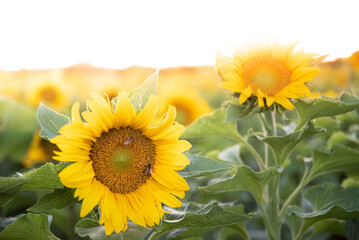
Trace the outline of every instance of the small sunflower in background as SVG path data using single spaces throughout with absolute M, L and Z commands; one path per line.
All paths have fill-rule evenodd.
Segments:
M 28 168 L 32 167 L 37 163 L 41 163 L 51 161 L 53 156 L 54 156 L 54 151 L 58 151 L 59 150 L 55 144 L 53 144 L 39 136 L 40 131 L 37 131 L 34 135 L 31 143 L 23 162 L 23 165 Z
M 262 45 L 252 46 L 242 51 L 237 51 L 232 58 L 218 56 L 216 65 L 217 70 L 223 81 L 221 84 L 223 88 L 239 93 L 239 102 L 242 104 L 250 97 L 254 94 L 257 99 L 259 107 L 264 107 L 265 103 L 269 107 L 274 103 L 279 104 L 285 108 L 291 110 L 295 108 L 289 99 L 296 99 L 311 94 L 305 83 L 314 78 L 319 73 L 319 68 L 313 66 L 316 62 L 314 58 L 318 54 L 312 54 L 304 53 L 303 50 L 293 52 L 297 44 L 285 45 L 281 46 L 277 42 L 270 45 Z
M 359 71 L 359 51 L 354 52 L 349 58 L 349 61 L 351 65 L 354 70 Z
M 162 84 L 162 88 L 159 88 L 158 93 L 161 99 L 161 103 L 159 107 L 158 115 L 161 116 L 164 114 L 168 105 L 172 105 L 177 109 L 177 114 L 176 121 L 181 124 L 185 125 L 185 126 L 190 124 L 203 115 L 209 114 L 212 110 L 207 101 L 202 98 L 195 89 L 189 87 L 184 86 L 177 82 L 172 81 L 166 84 Z
M 57 110 L 62 110 L 69 106 L 70 101 L 71 97 L 71 93 L 69 93 L 69 89 L 65 86 L 64 82 L 60 81 L 51 80 L 51 78 L 47 79 L 41 79 L 34 81 L 30 81 L 30 84 L 26 88 L 25 96 L 26 100 L 30 105 L 34 107 L 38 107 L 41 102 L 46 105 Z
M 185 128 L 174 121 L 176 117 L 176 109 L 170 105 L 164 117 L 158 124 L 152 125 L 154 121 L 158 104 L 155 96 L 150 96 L 145 106 L 137 113 L 127 95 L 123 93 L 118 95 L 116 107 L 100 94 L 92 93 L 92 99 L 87 101 L 88 111 L 82 112 L 82 116 L 87 123 L 83 123 L 79 111 L 79 103 L 74 104 L 71 111 L 71 123 L 64 126 L 59 130 L 60 135 L 50 140 L 61 150 L 56 152 L 55 160 L 74 163 L 60 172 L 59 176 L 65 187 L 76 188 L 75 194 L 82 202 L 80 216 L 84 217 L 98 204 L 101 210 L 100 223 L 105 225 L 105 232 L 107 236 L 114 232 L 126 231 L 128 218 L 138 225 L 145 226 L 152 226 L 158 224 L 164 213 L 162 203 L 172 207 L 179 207 L 182 203 L 176 197 L 183 198 L 189 187 L 187 183 L 176 171 L 182 170 L 189 164 L 189 160 L 182 152 L 189 150 L 192 146 L 186 140 L 178 140 Z
M 350 91 L 351 83 L 351 70 L 348 61 L 341 59 L 337 59 L 337 60 L 320 64 L 319 66 L 320 70 L 319 74 L 314 78 L 311 82 L 310 88 L 312 92 L 312 97 L 319 97 L 324 95 L 328 97 L 333 97 L 331 98 L 337 97 L 344 91 Z

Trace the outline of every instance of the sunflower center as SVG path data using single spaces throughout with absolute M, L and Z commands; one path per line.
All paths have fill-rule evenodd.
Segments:
M 272 96 L 279 92 L 283 88 L 290 83 L 290 72 L 286 66 L 278 60 L 274 59 L 269 59 L 257 60 L 257 59 L 250 62 L 244 67 L 243 72 L 243 80 L 246 86 L 251 86 L 252 90 L 255 91 L 260 90 L 267 95 Z
M 93 162 L 93 167 L 96 179 L 109 188 L 112 192 L 125 194 L 136 190 L 147 180 L 150 175 L 151 169 L 155 162 L 155 146 L 150 139 L 143 135 L 141 131 L 127 126 L 126 128 L 112 129 L 102 134 L 93 145 L 91 151 L 90 158 Z
M 56 92 L 53 88 L 49 86 L 50 87 L 46 87 L 42 89 L 41 93 L 41 97 L 45 100 L 49 102 L 51 102 L 55 101 L 57 97 L 57 93 Z

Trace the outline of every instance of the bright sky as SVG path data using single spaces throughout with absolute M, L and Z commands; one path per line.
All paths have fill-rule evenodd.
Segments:
M 291 41 L 300 41 L 305 51 L 331 55 L 328 59 L 350 56 L 354 51 L 359 50 L 359 39 L 357 10 L 359 5 L 357 1 L 306 0 L 292 1 L 288 0 L 276 1 L 263 0 L 231 1 L 222 0 L 216 1 L 183 0 L 177 1 L 166 0 L 160 1 L 113 1 L 63 0 L 59 1 L 41 0 L 5 0 L 0 2 L 0 69 L 9 70 L 42 68 L 59 68 L 85 62 L 101 67 L 114 68 L 123 68 L 133 65 L 146 66 L 160 68 L 187 65 L 214 65 L 217 49 L 229 54 L 234 46 L 250 42 L 276 39 L 284 43 Z

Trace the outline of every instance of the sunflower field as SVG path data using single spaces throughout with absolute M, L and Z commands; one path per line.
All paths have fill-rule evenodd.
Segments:
M 135 66 L 120 70 L 93 67 L 87 63 L 59 69 L 36 70 L 0 71 L 0 240 L 56 240 L 172 239 L 275 240 L 340 239 L 359 240 L 359 51 L 346 58 L 326 62 L 325 56 L 296 49 L 296 44 L 272 43 L 247 46 L 236 50 L 232 56 L 218 55 L 214 66 L 157 69 Z

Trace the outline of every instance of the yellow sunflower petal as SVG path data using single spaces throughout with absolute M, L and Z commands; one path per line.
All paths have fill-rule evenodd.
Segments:
M 157 104 L 158 99 L 153 95 L 151 95 L 148 100 L 145 106 L 136 116 L 133 123 L 130 125 L 136 129 L 141 129 L 149 126 L 153 121 L 154 120 L 157 109 L 158 102 Z
M 82 161 L 80 162 L 76 162 L 67 167 L 60 172 L 59 175 L 61 182 L 67 187 L 73 188 L 78 187 L 84 187 L 90 185 L 94 176 L 94 172 L 92 168 L 92 163 L 90 162 L 86 162 Z
M 97 194 L 89 194 L 85 197 L 84 197 L 81 208 L 80 217 L 84 217 L 98 204 L 104 193 L 104 188 L 101 183 L 95 180 L 94 180 L 90 186 L 89 187 L 91 192 Z
M 125 127 L 129 126 L 132 122 L 135 117 L 136 113 L 135 110 L 128 97 L 126 93 L 122 93 L 118 95 L 117 105 L 116 105 L 114 125 L 116 128 Z
M 79 102 L 75 102 L 72 107 L 71 110 L 71 119 L 72 123 L 82 123 L 82 121 L 81 117 L 79 113 L 80 106 Z

